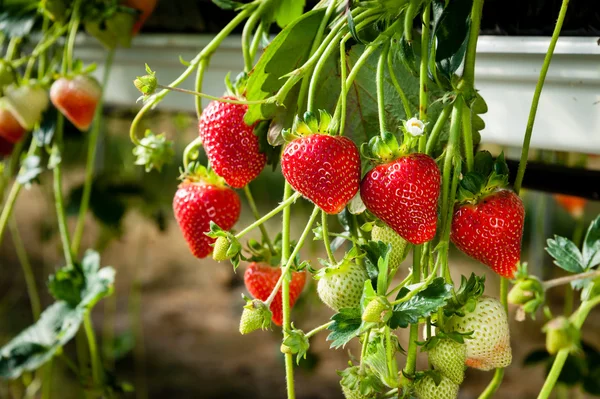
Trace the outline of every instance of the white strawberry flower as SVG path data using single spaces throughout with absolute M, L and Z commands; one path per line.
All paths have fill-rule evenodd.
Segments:
M 425 129 L 425 124 L 420 120 L 414 117 L 404 122 L 404 127 L 407 132 L 413 136 L 419 136 L 423 134 Z

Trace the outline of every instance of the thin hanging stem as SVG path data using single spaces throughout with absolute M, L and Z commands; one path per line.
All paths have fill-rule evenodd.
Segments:
M 341 96 L 340 98 L 341 102 L 341 113 L 339 123 L 339 134 L 342 135 L 344 134 L 346 120 L 347 108 L 347 96 L 343 93 L 347 93 L 346 82 L 347 76 L 346 51 L 345 47 L 346 43 L 343 39 L 340 43 L 340 78 L 341 88 L 340 92 Z
M 405 118 L 408 119 L 412 117 L 413 113 L 411 110 L 410 103 L 404 91 L 400 85 L 397 79 L 393 66 L 393 61 L 392 52 L 388 52 L 388 60 L 387 58 L 388 69 L 392 83 L 401 100 L 405 113 Z
M 260 215 L 256 204 L 248 183 L 244 188 L 244 192 L 246 196 L 249 205 L 254 216 L 256 220 L 260 220 Z M 259 226 L 263 239 L 268 246 L 271 252 L 274 252 L 274 248 L 272 242 L 266 229 L 263 223 Z
M 324 243 L 325 248 L 328 256 L 329 262 L 333 265 L 337 264 L 336 263 L 331 247 L 328 226 L 328 222 L 327 218 L 328 216 L 326 212 L 322 210 L 322 223 L 321 221 L 322 227 L 322 231 Z
M 71 250 L 69 233 L 67 223 L 67 219 L 64 206 L 62 187 L 62 173 L 61 162 L 60 164 L 55 165 L 53 170 L 54 180 L 53 186 L 54 190 L 55 205 L 57 214 L 58 224 L 65 260 L 68 266 L 73 266 L 73 255 Z M 63 141 L 64 117 L 62 114 L 58 114 L 57 119 L 54 140 L 54 145 L 62 157 Z
M 257 227 L 261 225 L 275 215 L 283 210 L 284 211 L 300 197 L 300 193 L 295 193 L 291 195 L 283 202 L 277 207 L 272 210 L 261 218 L 256 221 L 238 233 L 234 236 L 239 239 L 252 230 Z
M 411 376 L 415 373 L 416 369 L 417 353 L 418 329 L 418 323 L 410 324 L 409 341 L 409 347 L 408 347 L 406 364 L 404 370 L 404 374 Z M 420 282 L 421 276 L 421 255 L 422 245 L 415 245 L 413 251 L 413 266 L 411 283 L 416 284 Z
M 198 67 L 196 74 L 195 91 L 201 93 L 203 84 L 204 76 L 205 72 L 209 65 L 210 57 L 206 57 L 201 60 Z M 202 113 L 202 97 L 196 96 L 195 99 L 195 103 L 196 113 L 199 120 Z M 186 167 L 186 165 L 183 166 Z
M 84 328 L 88 343 L 89 347 L 92 370 L 92 375 L 94 386 L 98 387 L 102 386 L 103 382 L 103 372 L 98 353 L 96 339 L 91 319 L 90 311 L 89 310 L 85 313 L 84 320 Z

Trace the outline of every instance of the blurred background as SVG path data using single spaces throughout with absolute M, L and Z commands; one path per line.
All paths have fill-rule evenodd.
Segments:
M 172 216 L 171 202 L 178 183 L 179 167 L 177 162 L 149 175 L 135 165 L 128 136 L 129 124 L 139 106 L 132 80 L 143 73 L 144 61 L 157 70 L 159 79 L 165 83 L 182 70 L 178 55 L 189 60 L 233 15 L 208 1 L 162 0 L 131 48 L 118 50 L 107 94 L 106 115 L 98 154 L 91 207 L 82 248 L 95 248 L 102 252 L 102 265 L 113 265 L 117 271 L 115 293 L 94 309 L 94 323 L 107 363 L 115 366 L 118 382 L 129 382 L 137 389 L 126 396 L 140 398 L 283 398 L 284 379 L 279 330 L 242 336 L 238 333 L 244 265 L 235 274 L 229 264 L 193 258 Z M 585 201 L 582 215 L 559 205 L 552 191 L 584 195 L 599 189 L 586 187 L 583 170 L 600 171 L 600 126 L 600 51 L 597 42 L 600 31 L 600 6 L 597 1 L 573 0 L 544 90 L 533 138 L 533 170 L 525 184 L 532 188 L 524 193 L 527 214 L 523 259 L 529 262 L 531 272 L 545 279 L 559 276 L 544 248 L 546 239 L 557 234 L 577 240 L 592 219 L 600 213 L 600 202 Z M 484 9 L 483 30 L 478 57 L 477 85 L 491 110 L 485 116 L 481 148 L 517 161 L 532 93 L 561 1 L 487 1 Z M 30 306 L 18 252 L 27 251 L 43 306 L 53 302 L 44 289 L 48 275 L 62 265 L 50 178 L 20 195 L 15 214 L 22 242 L 7 234 L 0 247 L 0 345 L 32 322 Z M 547 362 L 541 330 L 545 317 L 518 323 L 511 308 L 511 337 L 514 357 L 497 398 L 535 398 L 543 382 Z M 296 372 L 299 399 L 341 398 L 337 371 L 346 367 L 350 353 L 359 354 L 354 344 L 339 350 L 329 350 L 325 331 L 312 338 L 310 352 Z M 584 352 L 569 359 L 557 391 L 558 398 L 582 398 L 600 394 L 600 312 L 590 316 L 584 327 Z M 173 92 L 142 124 L 156 132 L 164 132 L 175 141 L 176 160 L 180 159 L 184 147 L 198 135 L 192 97 Z M 86 137 L 71 127 L 65 134 L 66 146 L 65 185 L 73 229 L 84 176 Z M 238 36 L 233 35 L 213 58 L 204 91 L 217 96 L 224 92 L 223 76 L 231 70 L 233 76 L 243 67 Z M 333 315 L 319 300 L 311 281 L 293 310 L 294 325 L 308 331 Z M 275 206 L 282 197 L 283 180 L 279 172 L 267 170 L 251 185 L 262 214 Z M 498 277 L 454 249 L 450 261 L 454 281 L 473 272 L 487 275 L 486 294 L 498 296 Z M 66 365 L 55 361 L 53 397 L 66 399 L 83 397 Z M 493 374 L 469 369 L 459 397 L 476 399 Z M 75 54 L 86 62 L 98 62 L 101 75 L 104 50 L 81 34 Z M 298 236 L 312 206 L 301 200 L 294 206 L 293 235 Z M 307 243 L 302 255 L 313 262 L 327 256 L 318 241 Z M 563 287 L 554 289 L 548 303 L 555 314 L 561 314 L 564 297 Z M 12 386 L 0 381 L 0 398 L 10 398 Z M 252 222 L 245 203 L 238 229 Z M 267 224 L 270 231 L 279 231 L 279 221 L 276 217 Z M 64 350 L 77 358 L 73 343 Z M 406 343 L 405 331 L 398 332 L 402 346 Z M 405 277 L 411 258 L 398 278 Z M 548 164 L 560 167 L 556 175 Z M 420 358 L 421 367 L 426 367 L 426 357 Z

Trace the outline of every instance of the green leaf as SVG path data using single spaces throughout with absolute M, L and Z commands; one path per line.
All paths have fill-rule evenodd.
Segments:
M 476 114 L 472 114 L 471 122 L 473 131 L 480 131 L 484 129 L 485 129 L 485 123 L 483 119 Z
M 382 242 L 378 241 L 377 242 L 369 241 L 368 243 L 360 246 L 361 250 L 366 254 L 364 261 L 365 266 L 370 279 L 374 287 L 379 287 L 379 275 L 380 271 L 379 264 L 380 259 L 385 259 L 388 255 L 389 250 L 390 247 Z M 383 264 L 380 265 L 383 266 L 388 267 Z
M 330 348 L 337 348 L 342 347 L 358 334 L 362 323 L 361 312 L 359 308 L 345 308 L 341 310 L 330 319 L 335 322 L 327 329 L 332 331 L 327 338 L 327 340 L 332 341 Z
M 81 300 L 81 291 L 85 284 L 85 276 L 80 268 L 72 266 L 65 266 L 49 277 L 48 286 L 49 291 L 54 298 L 59 301 L 64 301 L 72 306 L 76 306 Z
M 470 23 L 470 16 L 473 0 L 456 0 L 448 2 L 441 13 L 439 11 L 445 2 L 440 0 L 434 0 L 432 4 L 434 11 L 434 16 L 432 34 L 432 43 L 436 44 L 435 55 L 436 67 L 448 81 L 451 81 L 454 74 L 463 62 L 466 52 Z
M 392 51 L 396 51 L 399 59 L 408 72 L 415 77 L 419 76 L 416 58 L 413 46 L 414 46 L 414 42 L 412 45 L 408 42 L 404 36 L 398 41 L 398 48 L 395 50 L 393 45 Z
M 311 45 L 325 12 L 324 8 L 310 11 L 286 26 L 275 38 L 266 49 L 251 72 L 247 84 L 246 98 L 253 101 L 265 99 L 275 94 L 285 83 L 283 76 L 300 67 L 307 59 Z M 252 125 L 259 120 L 269 120 L 274 116 L 278 108 L 276 104 L 260 104 L 256 105 L 250 105 L 244 119 L 247 125 Z M 295 108 L 286 110 L 290 113 L 295 114 Z
M 279 27 L 284 28 L 289 24 L 298 18 L 303 14 L 303 10 L 305 5 L 305 0 L 281 0 L 275 12 L 275 21 Z
M 554 264 L 571 273 L 581 273 L 585 271 L 585 265 L 582 254 L 574 243 L 570 239 L 555 235 L 555 239 L 548 239 L 546 250 L 554 259 Z
M 24 37 L 30 34 L 34 25 L 36 17 L 36 10 L 35 5 L 30 5 L 24 6 L 21 4 L 11 6 L 3 5 L 3 12 L 0 13 L 0 30 L 7 38 L 20 37 Z
M 443 278 L 439 277 L 433 280 L 426 288 L 407 301 L 394 306 L 393 314 L 390 320 L 390 327 L 394 329 L 397 328 L 406 328 L 409 324 L 413 324 L 418 322 L 420 318 L 427 317 L 446 304 L 448 298 L 451 297 L 452 287 L 450 284 L 446 284 Z M 400 290 L 403 296 L 409 293 L 408 289 Z
M 480 151 L 475 154 L 474 161 L 474 171 L 484 176 L 488 176 L 491 172 L 493 168 L 494 160 L 490 152 L 488 151 Z
M 586 270 L 600 264 L 600 215 L 590 224 L 584 240 L 583 251 L 583 263 Z
M 463 317 L 465 313 L 464 310 L 474 310 L 478 298 L 482 296 L 485 290 L 485 276 L 480 277 L 472 273 L 468 280 L 465 276 L 461 276 L 461 283 L 459 289 L 455 291 L 454 295 L 449 299 L 447 304 L 444 309 L 444 314 L 449 317 L 455 314 Z

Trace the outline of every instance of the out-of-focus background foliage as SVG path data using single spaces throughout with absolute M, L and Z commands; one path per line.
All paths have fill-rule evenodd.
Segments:
M 94 321 L 108 362 L 114 362 L 119 378 L 136 385 L 136 392 L 127 395 L 140 398 L 282 398 L 284 389 L 283 358 L 279 351 L 280 334 L 276 331 L 239 336 L 238 323 L 242 307 L 243 265 L 236 275 L 228 263 L 218 264 L 210 259 L 197 260 L 190 254 L 173 218 L 170 202 L 178 184 L 179 165 L 175 162 L 159 172 L 146 173 L 134 163 L 128 136 L 129 123 L 137 106 L 132 103 L 130 107 L 107 106 L 91 205 L 83 247 L 94 247 L 103 252 L 102 264 L 115 266 L 117 273 L 115 295 L 102 302 L 94 312 Z M 30 258 L 38 286 L 43 287 L 49 274 L 62 264 L 50 181 L 44 178 L 40 184 L 23 193 L 16 207 L 15 217 L 24 239 L 22 243 Z M 525 195 L 527 214 L 523 259 L 530 262 L 530 271 L 545 278 L 555 277 L 556 270 L 543 250 L 546 238 L 553 233 L 571 237 L 600 212 L 599 202 L 588 202 L 584 219 L 577 221 L 557 205 L 552 195 L 529 191 Z M 544 377 L 544 366 L 527 366 L 537 355 L 531 352 L 544 348 L 543 320 L 514 322 L 515 309 L 511 309 L 511 327 L 514 358 L 497 398 L 528 398 L 536 396 Z M 560 1 L 500 1 L 488 0 L 484 12 L 483 29 L 486 34 L 547 35 L 552 28 Z M 8 233 L 0 248 L 0 345 L 32 322 L 26 288 L 13 241 Z M 349 352 L 356 354 L 358 349 L 352 345 L 343 350 L 329 350 L 325 331 L 312 340 L 310 352 L 297 371 L 298 398 L 341 398 L 336 370 L 345 368 Z M 146 26 L 145 32 L 207 34 L 217 32 L 232 15 L 205 1 L 161 1 Z M 65 180 L 69 211 L 75 215 L 83 181 L 86 138 L 74 129 L 66 131 Z M 176 159 L 180 159 L 183 148 L 197 135 L 196 120 L 192 113 L 164 112 L 157 110 L 143 122 L 155 131 L 164 131 L 175 140 Z M 590 346 L 585 357 L 574 356 L 565 368 L 563 381 L 577 384 L 588 371 L 588 362 L 600 362 L 600 338 L 600 314 L 590 316 L 584 328 L 583 338 Z M 565 34 L 591 36 L 600 32 L 600 9 L 595 1 L 574 1 L 565 25 Z M 306 330 L 324 322 L 332 314 L 317 298 L 312 281 L 292 312 L 295 325 Z M 262 213 L 271 208 L 281 199 L 283 182 L 280 172 L 266 169 L 252 186 Z M 455 282 L 462 274 L 485 273 L 487 277 L 487 294 L 497 296 L 498 277 L 454 249 L 451 253 L 452 272 Z M 53 397 L 64 399 L 78 398 L 82 396 L 67 366 L 55 361 Z M 460 395 L 464 399 L 477 397 L 491 377 L 491 373 L 469 370 Z M 293 226 L 297 237 L 311 207 L 301 200 L 294 208 Z M 303 250 L 304 257 L 313 261 L 326 256 L 319 242 L 310 242 Z M 560 314 L 564 291 L 559 287 L 553 291 L 550 300 L 554 313 Z M 484 147 L 496 154 L 505 149 L 508 158 L 517 159 L 520 150 L 484 143 Z M 564 158 L 564 154 L 536 151 L 531 158 L 549 162 Z M 585 397 L 577 387 L 569 388 L 563 385 L 557 390 L 566 398 Z M 245 203 L 237 228 L 250 224 L 250 213 Z M 0 398 L 10 398 L 12 388 L 3 381 L 0 385 Z M 600 169 L 599 159 L 589 159 L 588 168 Z M 277 231 L 279 219 L 268 222 L 268 230 Z M 42 290 L 42 304 L 50 304 L 51 298 Z M 64 349 L 76 358 L 74 344 Z M 407 258 L 401 278 L 405 276 L 411 261 Z M 407 342 L 402 330 L 400 344 Z M 145 60 L 139 59 L 140 73 Z

